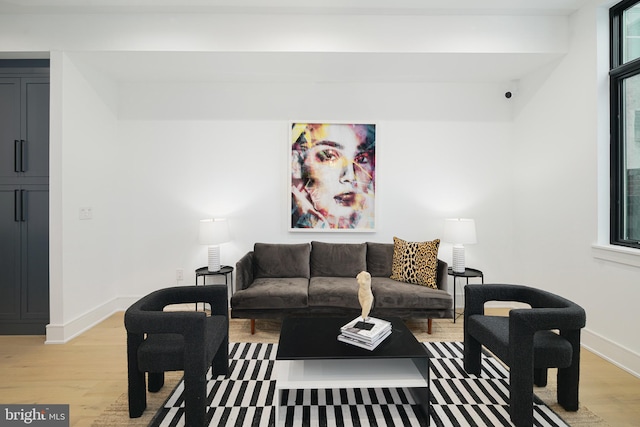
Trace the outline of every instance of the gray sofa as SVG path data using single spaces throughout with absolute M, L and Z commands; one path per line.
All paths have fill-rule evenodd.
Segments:
M 379 317 L 428 318 L 428 333 L 431 333 L 432 318 L 453 317 L 452 296 L 446 292 L 447 264 L 438 259 L 436 279 L 438 289 L 391 280 L 394 244 L 364 242 L 359 244 L 313 242 L 300 244 L 278 244 L 256 243 L 253 250 L 242 257 L 236 264 L 236 286 L 231 301 L 231 317 L 251 319 L 251 332 L 255 333 L 255 319 L 280 319 L 285 317 L 306 315 L 313 316 L 357 316 L 361 310 L 357 295 L 358 285 L 355 276 L 361 271 L 368 271 L 372 277 L 372 291 L 374 295 L 374 304 L 370 315 Z

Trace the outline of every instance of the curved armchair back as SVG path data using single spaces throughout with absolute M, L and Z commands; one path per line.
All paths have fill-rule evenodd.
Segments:
M 532 322 L 531 327 L 539 327 L 539 330 L 564 328 L 575 329 L 583 328 L 586 324 L 586 314 L 583 308 L 570 300 L 544 290 L 521 285 L 503 284 L 485 284 L 483 285 L 469 285 L 465 287 L 465 318 L 477 314 L 484 315 L 484 306 L 486 302 L 499 301 L 518 302 L 527 304 L 534 310 L 524 309 L 511 309 L 512 314 L 526 318 L 528 322 Z

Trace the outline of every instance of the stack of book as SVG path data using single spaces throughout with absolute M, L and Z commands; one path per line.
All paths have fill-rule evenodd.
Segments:
M 392 325 L 388 321 L 372 317 L 368 317 L 364 323 L 362 317 L 358 317 L 341 327 L 341 332 L 338 338 L 339 341 L 370 350 L 374 349 L 392 333 Z

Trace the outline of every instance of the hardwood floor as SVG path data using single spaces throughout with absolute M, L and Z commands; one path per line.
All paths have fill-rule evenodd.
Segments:
M 612 426 L 640 426 L 640 379 L 631 375 L 622 369 L 587 351 L 583 351 L 581 363 L 580 394 L 580 399 L 582 403 Z
M 116 313 L 89 331 L 63 345 L 44 345 L 44 336 L 0 336 L 0 404 L 7 404 L 70 404 L 71 426 L 89 426 L 110 405 L 126 391 L 127 380 L 126 365 L 126 336 L 123 324 L 123 313 Z M 589 352 L 583 350 L 580 389 L 581 403 L 613 426 L 637 426 L 640 419 L 640 380 Z M 231 327 L 232 341 L 251 341 L 273 340 L 274 331 L 277 335 L 277 323 L 257 321 L 257 335 L 249 335 L 249 321 L 233 319 Z M 434 334 L 438 333 L 438 328 L 449 328 L 454 324 L 447 318 L 434 323 Z M 455 326 L 461 328 L 460 319 Z
M 0 402 L 4 404 L 30 404 L 34 403 L 49 404 L 70 404 L 71 426 L 89 426 L 102 411 L 126 390 L 127 379 L 126 368 L 126 336 L 123 324 L 123 313 L 116 313 L 89 331 L 63 345 L 44 345 L 44 336 L 0 336 L 0 379 Z

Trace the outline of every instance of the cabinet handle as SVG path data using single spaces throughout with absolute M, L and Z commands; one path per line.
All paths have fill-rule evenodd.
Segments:
M 20 196 L 19 194 L 20 190 L 14 190 L 14 221 L 19 223 L 20 219 L 20 207 L 21 201 Z
M 26 198 L 27 192 L 27 190 L 20 190 L 21 194 L 21 206 L 20 219 L 22 222 L 26 221 L 27 200 Z
M 22 172 L 26 172 L 27 170 L 26 159 L 27 161 L 27 155 L 26 148 L 27 150 L 27 145 L 25 140 L 21 140 L 20 143 L 20 171 Z
M 14 140 L 14 171 L 16 172 L 20 172 L 21 163 L 21 152 L 20 141 L 18 140 Z
M 26 221 L 26 211 L 27 201 L 26 196 L 27 190 L 14 190 L 14 222 L 22 222 Z

